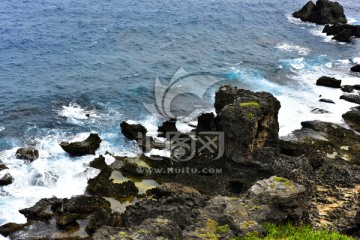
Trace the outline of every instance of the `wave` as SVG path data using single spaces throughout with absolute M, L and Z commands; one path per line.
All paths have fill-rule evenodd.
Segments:
M 280 43 L 275 47 L 277 48 L 284 51 L 289 52 L 296 52 L 300 55 L 305 56 L 309 54 L 311 50 L 309 48 L 303 47 L 297 45 L 285 43 Z

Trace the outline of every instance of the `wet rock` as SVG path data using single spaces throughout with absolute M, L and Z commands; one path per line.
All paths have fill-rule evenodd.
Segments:
M 328 77 L 322 76 L 324 77 L 321 77 L 317 80 L 316 85 L 329 87 L 334 88 L 341 88 L 341 80 L 338 80 L 334 78 Z
M 1 226 L 0 227 L 0 234 L 6 237 L 10 235 L 15 232 L 22 230 L 24 228 L 30 224 L 28 223 L 23 224 L 11 223 L 7 223 Z
M 39 153 L 37 149 L 29 148 L 19 148 L 16 152 L 16 158 L 19 159 L 27 160 L 31 162 L 39 158 Z
M 56 219 L 56 224 L 58 228 L 64 229 L 69 228 L 67 227 L 75 225 L 79 224 L 75 221 L 79 218 L 79 215 L 77 214 L 65 213 L 61 215 Z
M 324 109 L 316 108 L 315 108 L 311 110 L 311 113 L 318 114 L 325 114 L 330 113 L 330 112 Z
M 352 31 L 350 29 L 346 29 L 342 31 L 335 35 L 334 36 L 332 39 L 336 40 L 340 42 L 350 42 L 352 35 Z
M 22 214 L 29 220 L 48 221 L 55 216 L 54 212 L 51 210 L 62 204 L 62 200 L 54 197 L 53 198 L 43 199 L 40 200 L 33 206 L 32 207 L 19 210 L 20 213 Z
M 97 158 L 96 158 L 89 163 L 90 167 L 91 167 L 101 170 L 107 168 L 108 168 L 108 166 L 105 161 L 105 158 L 101 155 Z
M 63 211 L 67 213 L 74 214 L 84 215 L 88 215 L 100 210 L 100 209 L 104 209 L 109 212 L 111 212 L 110 203 L 101 197 L 96 196 L 92 196 L 78 195 L 80 196 L 76 196 L 69 199 L 64 199 L 63 202 Z
M 215 131 L 215 127 L 214 122 L 215 117 L 213 113 L 202 113 L 198 118 L 198 123 L 195 130 L 196 132 L 200 132 Z
M 13 184 L 14 178 L 8 173 L 7 173 L 1 178 L 0 179 L 0 186 L 6 186 L 11 184 L 12 182 Z
M 110 214 L 106 211 L 104 209 L 100 209 L 92 215 L 85 229 L 87 233 L 92 234 L 99 228 L 104 225 L 106 225 L 110 217 Z
M 177 128 L 176 127 L 176 119 L 170 119 L 170 120 L 163 122 L 161 126 L 158 127 L 158 136 L 161 137 L 165 137 L 166 135 L 166 133 L 174 133 L 178 132 Z
M 357 65 L 353 67 L 351 69 L 352 72 L 360 72 L 360 65 Z
M 99 134 L 91 133 L 89 137 L 83 141 L 79 142 L 74 142 L 70 143 L 68 142 L 64 142 L 60 143 L 60 145 L 63 149 L 65 151 L 71 155 L 72 156 L 81 156 L 89 154 L 95 154 L 95 152 L 99 147 L 102 140 L 98 135 Z
M 350 94 L 346 94 L 348 95 L 344 95 L 340 96 L 340 99 L 342 99 L 349 102 L 360 104 L 360 95 Z
M 348 125 L 353 129 L 360 132 L 360 111 L 355 109 L 350 111 L 349 111 L 342 115 L 343 118 Z
M 120 125 L 122 133 L 125 137 L 131 140 L 138 140 L 142 138 L 146 135 L 147 131 L 147 129 L 143 126 L 140 124 L 128 124 L 127 122 L 123 121 Z
M 217 130 L 225 133 L 225 158 L 238 162 L 246 161 L 252 158 L 253 155 L 263 153 L 267 155 L 273 155 L 278 153 L 278 145 L 279 141 L 278 134 L 279 129 L 278 116 L 278 112 L 280 108 L 280 102 L 269 93 L 261 92 L 255 93 L 247 90 L 239 89 L 224 84 L 219 90 L 216 95 L 215 107 L 218 114 L 215 120 L 215 125 Z
M 144 167 L 141 167 L 134 163 L 126 162 L 125 162 L 123 166 L 120 169 L 121 173 L 125 176 L 123 177 L 130 177 L 140 178 L 145 176 L 146 170 Z
M 330 99 L 321 99 L 318 101 L 322 102 L 335 104 L 335 102 Z
M 350 93 L 353 92 L 354 89 L 353 86 L 349 85 L 345 85 L 343 86 L 342 86 L 341 90 L 344 92 Z
M 347 21 L 343 8 L 339 3 L 326 0 L 318 0 L 315 5 L 312 1 L 308 2 L 302 9 L 298 11 L 293 13 L 294 18 L 299 18 L 303 21 L 313 22 L 319 24 L 330 24 L 343 23 L 347 23 Z
M 9 168 L 5 165 L 6 164 L 1 163 L 0 164 L 0 171 L 7 169 Z
M 354 36 L 355 37 L 360 37 L 360 26 L 345 24 L 336 24 L 332 25 L 326 25 L 323 30 L 323 33 L 325 33 L 328 35 L 333 35 L 337 36 L 337 35 L 341 36 L 342 39 L 343 37 L 342 41 L 350 41 L 350 37 Z

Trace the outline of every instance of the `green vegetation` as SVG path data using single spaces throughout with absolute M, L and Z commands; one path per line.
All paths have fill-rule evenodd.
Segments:
M 240 103 L 240 106 L 243 107 L 259 107 L 260 106 L 258 102 L 243 102 L 245 103 Z
M 273 179 L 274 180 L 283 184 L 290 187 L 290 186 L 294 186 L 293 185 L 288 179 L 280 177 L 275 176 Z
M 251 119 L 250 120 L 254 118 L 256 116 L 252 113 L 248 113 L 247 117 L 249 118 L 247 119 Z
M 220 234 L 224 234 L 228 232 L 230 229 L 230 227 L 227 223 L 226 225 L 218 226 L 216 229 L 216 233 Z
M 290 224 L 281 225 L 271 224 L 265 224 L 264 227 L 267 233 L 264 237 L 258 237 L 257 234 L 249 234 L 245 237 L 235 237 L 231 240 L 261 240 L 259 239 L 268 240 L 309 240 L 353 240 L 353 238 L 339 233 L 334 231 L 324 230 L 313 230 L 310 226 L 298 227 L 299 228 L 294 227 Z

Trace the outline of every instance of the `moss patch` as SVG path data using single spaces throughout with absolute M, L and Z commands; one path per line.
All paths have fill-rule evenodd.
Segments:
M 286 186 L 290 186 L 289 187 L 293 186 L 293 185 L 288 179 L 280 177 L 275 176 L 273 179 L 274 180 L 283 184 Z
M 259 107 L 260 106 L 258 102 L 243 102 L 245 103 L 240 103 L 240 106 L 243 107 Z

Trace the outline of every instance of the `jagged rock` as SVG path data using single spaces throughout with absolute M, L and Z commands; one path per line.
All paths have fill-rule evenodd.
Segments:
M 214 119 L 215 117 L 213 113 L 202 113 L 198 118 L 198 123 L 195 130 L 197 132 L 201 132 L 214 131 L 215 129 L 214 123 Z
M 349 111 L 342 115 L 343 118 L 348 125 L 353 129 L 360 132 L 360 111 L 355 109 L 350 111 Z
M 65 213 L 61 215 L 56 219 L 56 223 L 57 227 L 62 228 L 62 229 L 66 228 L 70 226 L 76 225 L 79 224 L 75 221 L 79 218 L 79 214 Z
M 324 77 L 321 77 L 317 80 L 316 85 L 329 87 L 336 88 L 341 88 L 341 80 L 338 80 L 334 78 L 328 77 L 322 76 Z
M 346 94 L 348 95 L 344 95 L 340 96 L 340 99 L 342 99 L 349 102 L 360 104 L 360 95 L 350 94 Z
M 6 186 L 11 184 L 12 182 L 13 184 L 14 178 L 8 173 L 7 173 L 1 178 L 0 179 L 0 186 Z
M 90 167 L 91 167 L 101 170 L 108 167 L 108 166 L 105 161 L 105 158 L 101 155 L 97 158 L 96 158 L 89 163 Z
M 352 31 L 350 29 L 346 29 L 342 31 L 335 35 L 334 36 L 332 39 L 336 40 L 340 42 L 350 42 L 352 35 Z
M 278 116 L 278 112 L 280 108 L 280 102 L 270 94 L 265 92 L 260 92 L 256 93 L 238 88 L 225 85 L 220 88 L 216 95 L 215 107 L 218 115 L 215 119 L 215 124 L 217 131 L 222 131 L 225 135 L 225 157 L 234 161 L 246 161 L 251 158 L 253 154 L 258 154 L 261 152 L 268 154 L 278 154 L 278 133 L 279 129 Z
M 147 132 L 147 129 L 143 126 L 140 124 L 128 124 L 127 122 L 123 121 L 120 125 L 122 133 L 125 137 L 131 140 L 138 140 L 144 138 Z
M 315 5 L 312 1 L 308 2 L 302 9 L 298 11 L 293 13 L 294 18 L 299 18 L 303 21 L 313 22 L 319 24 L 330 24 L 343 23 L 347 23 L 347 21 L 343 8 L 339 3 L 326 0 L 318 0 Z
M 0 164 L 0 171 L 7 169 L 9 168 L 5 165 L 6 164 L 1 163 Z
M 351 69 L 352 72 L 360 72 L 360 65 L 357 65 L 353 67 Z
M 19 210 L 20 213 L 22 214 L 29 220 L 48 221 L 55 216 L 54 212 L 51 210 L 56 208 L 57 206 L 61 206 L 62 202 L 62 200 L 54 197 L 52 198 L 46 199 L 42 199 L 40 200 L 33 206 L 32 207 Z
M 315 108 L 311 110 L 311 113 L 318 114 L 326 114 L 331 112 L 328 111 L 323 109 L 317 108 Z
M 37 149 L 29 148 L 19 148 L 16 152 L 16 158 L 19 159 L 27 160 L 31 162 L 39 158 L 39 153 Z
M 177 128 L 176 127 L 176 119 L 170 119 L 170 120 L 163 122 L 161 126 L 158 127 L 158 136 L 161 137 L 165 137 L 166 135 L 166 133 L 174 133 L 178 132 Z
M 111 212 L 110 203 L 101 197 L 96 196 L 92 196 L 78 195 L 80 196 L 76 196 L 69 199 L 64 199 L 63 202 L 63 212 L 74 214 L 84 215 L 88 215 L 100 210 L 100 209 L 104 209 L 109 212 Z
M 330 99 L 321 99 L 318 101 L 322 102 L 335 104 L 335 102 Z
M 72 143 L 66 142 L 61 142 L 60 145 L 63 149 L 63 150 L 67 152 L 72 156 L 81 156 L 89 154 L 95 154 L 95 152 L 99 147 L 102 140 L 99 136 L 98 134 L 92 133 L 91 133 L 89 137 L 83 141 L 79 142 L 70 142 Z
M 10 235 L 15 232 L 22 230 L 24 228 L 30 224 L 28 223 L 23 224 L 11 223 L 7 223 L 1 226 L 0 227 L 0 234 L 6 237 Z
M 349 85 L 343 85 L 345 86 L 341 86 L 343 87 L 341 88 L 343 92 L 345 92 L 349 93 L 353 92 L 354 89 L 353 86 Z

